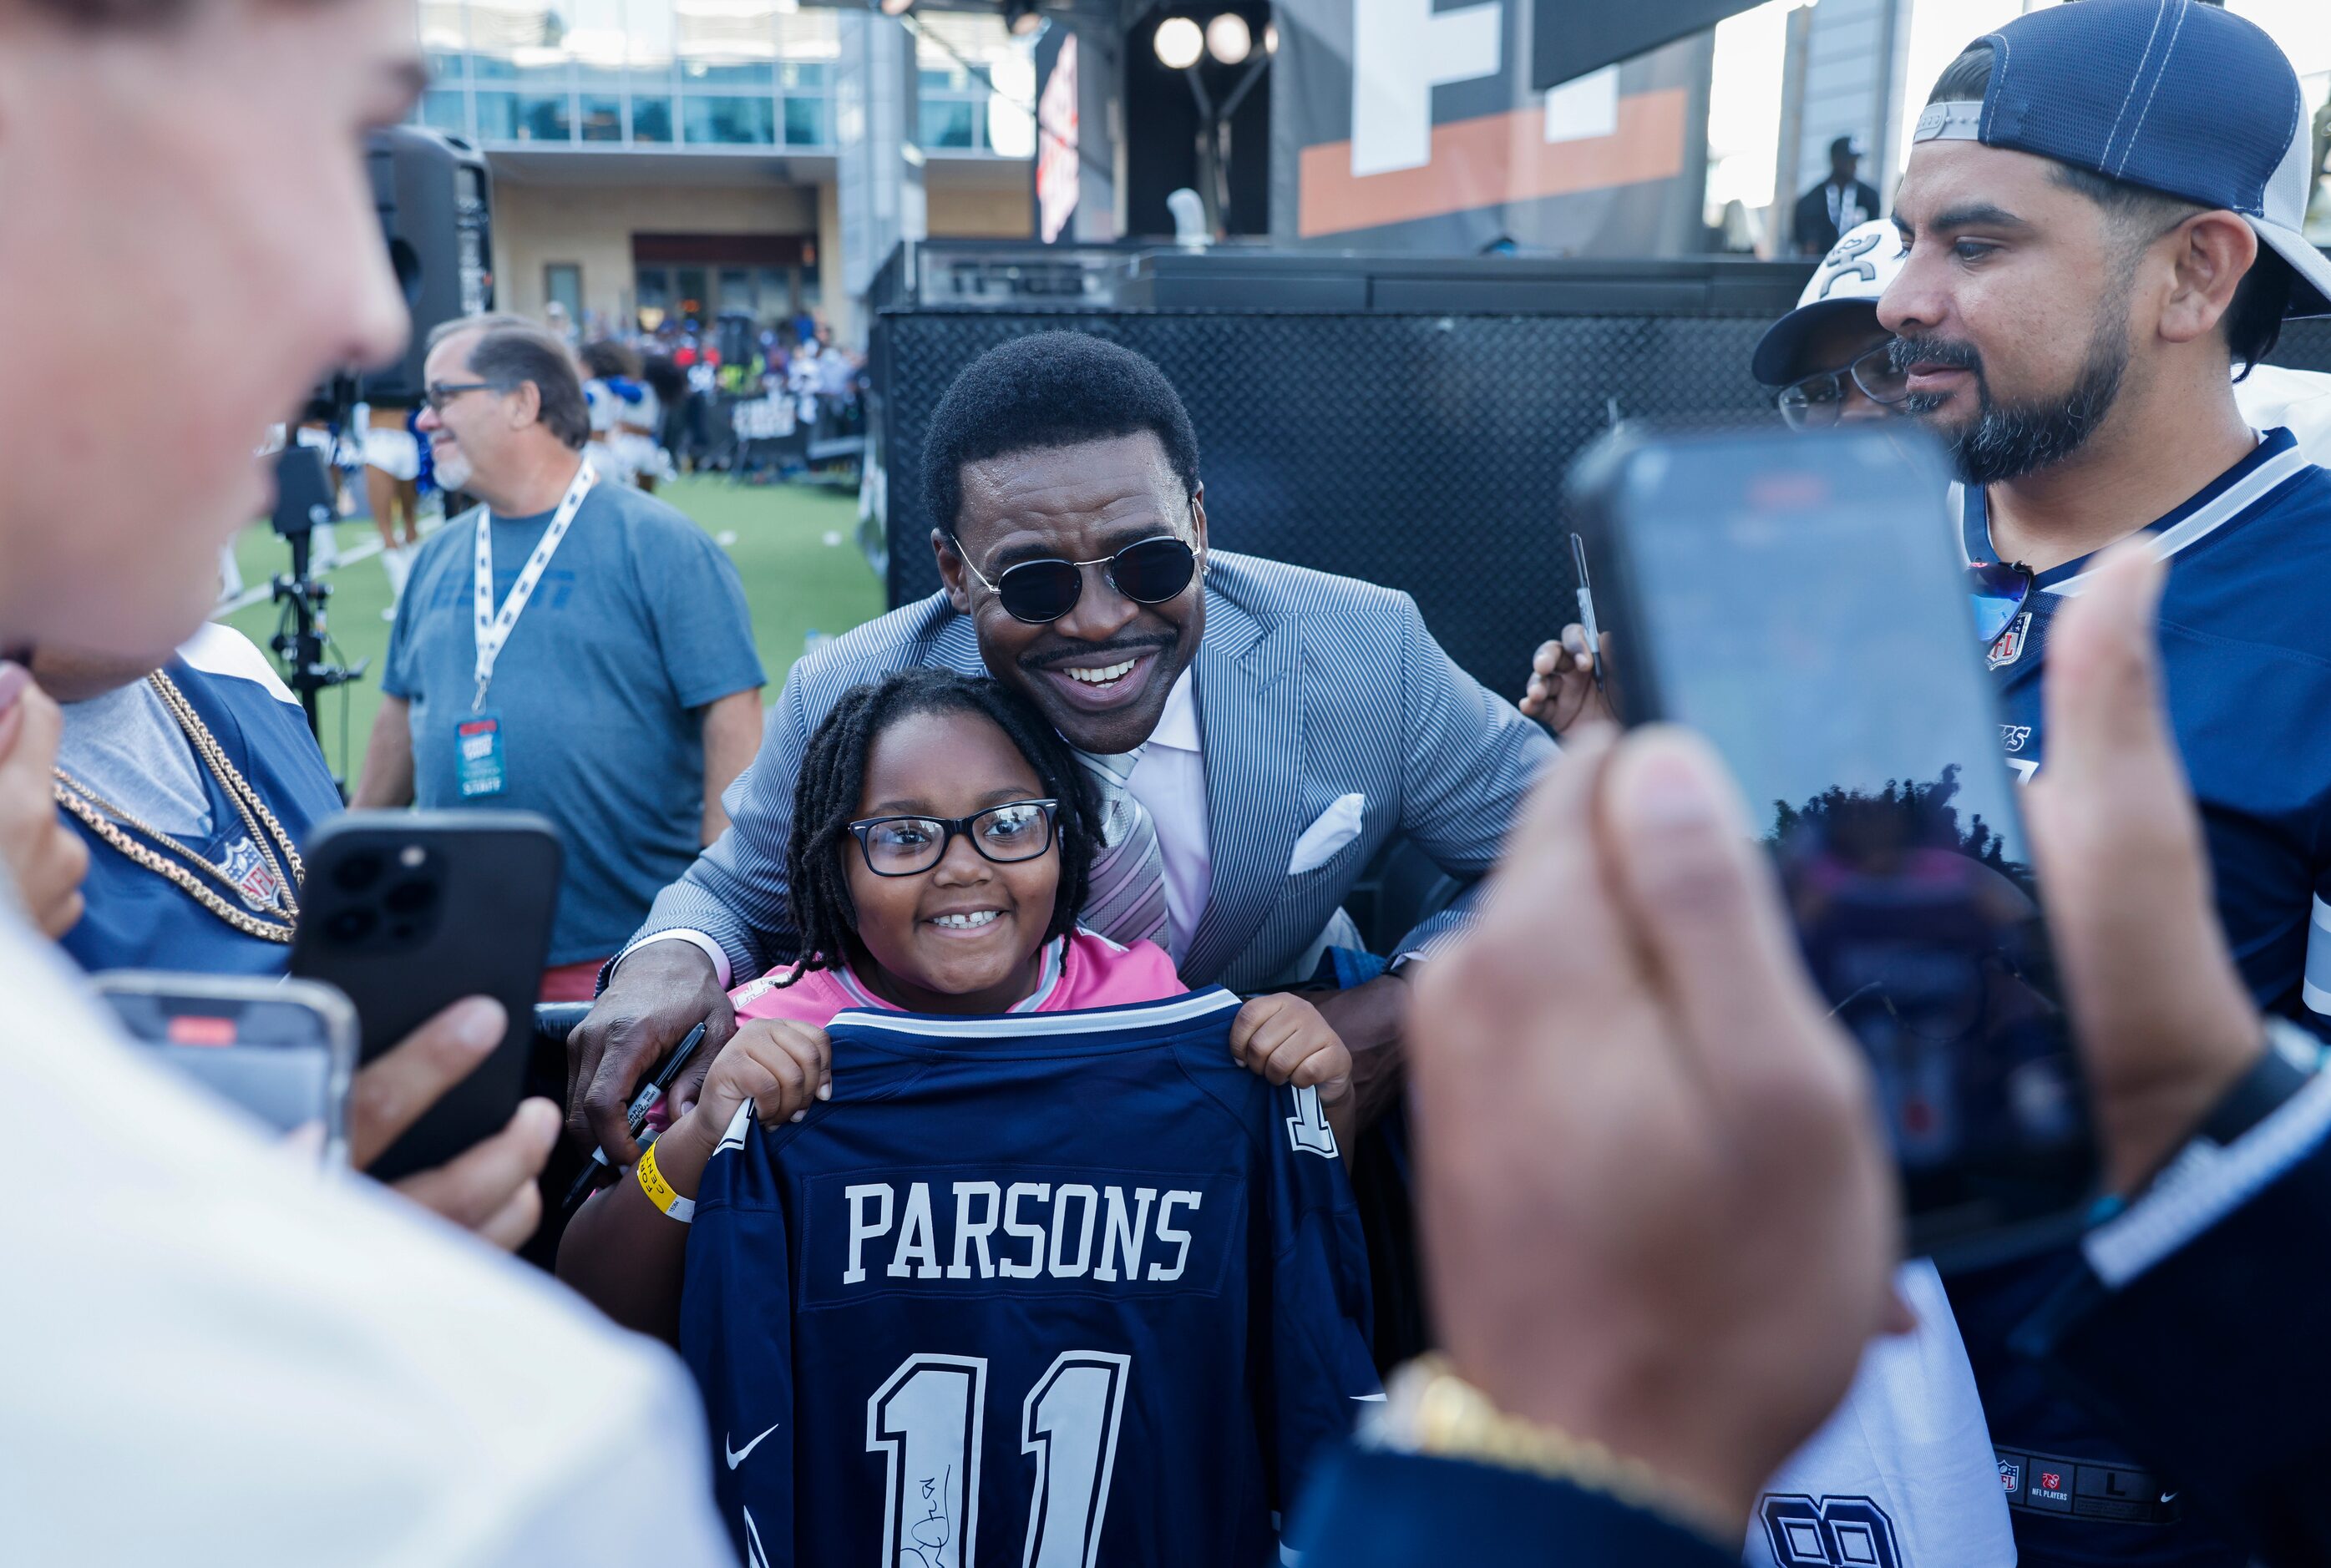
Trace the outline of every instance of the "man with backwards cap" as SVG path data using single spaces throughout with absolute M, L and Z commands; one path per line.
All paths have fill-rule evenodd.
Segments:
M 1985 565 L 2001 610 L 1989 641 L 2009 765 L 2024 780 L 2047 778 L 2041 676 L 2053 613 L 2088 585 L 2098 551 L 2138 533 L 2168 565 L 2159 628 L 2170 720 L 2203 817 L 2219 917 L 2244 981 L 2260 1009 L 2331 1031 L 2331 474 L 2309 463 L 2288 429 L 2253 429 L 2230 376 L 2269 352 L 2285 318 L 2331 314 L 2331 263 L 2302 238 L 2309 131 L 2293 69 L 2251 23 L 2193 0 L 2091 0 L 2023 16 L 1972 45 L 1941 75 L 1918 125 L 1894 213 L 1905 255 L 1877 310 L 1908 378 L 1908 408 L 1946 441 L 1964 484 L 1957 516 L 1969 565 Z M 2058 1393 L 2046 1368 L 2007 1349 L 2012 1332 L 2069 1272 L 2068 1258 L 2012 1266 L 1953 1280 L 1952 1297 L 1974 1363 L 2026 1565 L 2115 1561 L 2239 1566 L 2249 1555 L 2180 1510 L 2174 1478 L 2154 1477 Z

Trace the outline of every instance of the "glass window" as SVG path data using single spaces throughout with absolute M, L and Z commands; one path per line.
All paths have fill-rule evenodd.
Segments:
M 774 105 L 767 98 L 690 97 L 685 100 L 685 139 L 690 143 L 747 144 L 766 145 L 774 142 Z
M 826 128 L 829 102 L 825 98 L 787 96 L 783 104 L 785 145 L 798 147 L 816 147 L 825 145 L 829 139 Z
M 545 266 L 545 296 L 547 303 L 555 303 L 564 307 L 569 321 L 579 322 L 583 319 L 581 274 L 580 264 L 572 263 L 549 263 Z
M 700 326 L 709 314 L 707 306 L 707 271 L 700 267 L 682 267 L 674 270 L 675 298 L 674 309 L 692 325 Z
M 519 139 L 538 142 L 565 142 L 573 140 L 569 99 L 564 91 L 554 94 L 529 93 L 519 96 Z
M 643 331 L 656 331 L 671 310 L 671 289 L 668 271 L 661 267 L 642 267 L 635 270 L 635 298 L 640 327 Z
M 632 139 L 636 143 L 670 143 L 672 139 L 671 103 L 668 97 L 633 97 L 632 103 Z
M 774 82 L 773 66 L 766 62 L 749 62 L 691 61 L 683 63 L 681 70 L 684 85 L 690 90 L 700 88 L 767 87 Z
M 788 61 L 780 67 L 780 84 L 787 92 L 801 91 L 823 92 L 828 86 L 828 67 L 822 63 L 794 62 Z
M 970 149 L 976 146 L 974 107 L 969 102 L 925 100 L 919 104 L 920 145 L 926 147 Z
M 518 95 L 504 91 L 480 91 L 475 96 L 478 137 L 482 140 L 514 140 L 519 138 Z
M 442 83 L 458 83 L 463 76 L 464 56 L 459 52 L 432 51 L 426 54 L 426 66 L 433 81 Z
M 773 324 L 788 317 L 791 312 L 791 269 L 764 267 L 756 270 L 757 313 L 762 321 Z
M 621 100 L 614 95 L 585 94 L 581 98 L 580 132 L 582 140 L 588 142 L 620 142 L 623 138 Z
M 433 90 L 423 93 L 421 106 L 420 123 L 456 135 L 467 136 L 468 130 L 465 94 L 459 90 Z
M 472 77 L 482 80 L 511 80 L 517 76 L 517 66 L 509 59 L 484 53 L 473 53 L 469 56 L 470 71 Z
M 718 309 L 721 313 L 737 312 L 750 315 L 754 313 L 755 305 L 752 271 L 749 268 L 722 268 L 718 273 Z

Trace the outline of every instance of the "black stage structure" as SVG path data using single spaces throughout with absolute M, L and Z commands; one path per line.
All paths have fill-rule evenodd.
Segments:
M 1776 418 L 1746 366 L 1759 333 L 1794 304 L 1811 264 L 1707 259 L 1628 261 L 1341 256 L 1223 249 L 1204 254 L 930 243 L 897 252 L 880 284 L 870 346 L 875 400 L 869 416 L 885 507 L 873 539 L 894 607 L 937 586 L 918 475 L 928 418 L 954 375 L 983 349 L 1023 332 L 1068 328 L 1108 337 L 1152 357 L 1179 389 L 1196 424 L 1213 544 L 1396 587 L 1415 597 L 1430 627 L 1459 663 L 1496 693 L 1518 695 L 1536 644 L 1575 616 L 1573 571 L 1559 499 L 1571 460 L 1618 417 L 1717 422 Z M 2331 371 L 2331 321 L 2292 323 L 2275 358 L 2291 366 Z

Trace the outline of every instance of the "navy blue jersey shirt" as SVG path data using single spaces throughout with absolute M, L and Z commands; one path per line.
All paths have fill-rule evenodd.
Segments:
M 254 648 L 224 628 L 209 627 L 164 668 L 233 765 L 297 845 L 304 849 L 314 830 L 343 808 L 338 789 L 300 708 Z M 69 812 L 59 814 L 86 839 L 90 851 L 83 917 L 60 941 L 66 952 L 89 971 L 142 968 L 215 974 L 280 975 L 288 972 L 290 946 L 243 934 L 171 881 L 134 863 Z M 187 848 L 213 863 L 261 875 L 262 861 L 233 800 L 207 768 L 202 769 L 210 823 L 206 832 L 178 836 Z
M 868 1563 L 899 1568 L 1172 1568 L 1277 1563 L 1277 1515 L 1380 1387 L 1370 1358 L 1365 1253 L 1341 1161 L 1313 1091 L 1276 1088 L 1234 1064 L 1226 1041 L 1238 998 L 1215 989 L 1140 1006 L 984 1020 L 845 1012 L 832 1023 L 833 1098 L 774 1133 L 740 1113 L 704 1174 L 689 1244 L 680 1343 L 708 1402 L 718 1498 L 747 1563 L 779 1567 Z
M 2149 528 L 2170 565 L 2158 616 L 2169 719 L 2204 821 L 2220 917 L 2250 991 L 2261 1007 L 2331 1031 L 2331 473 L 2306 462 L 2288 431 L 2277 429 L 2237 466 Z M 2174 1478 L 2153 1476 L 2083 1409 L 2060 1395 L 2044 1368 L 2007 1351 L 2008 1335 L 2078 1261 L 2069 1252 L 1951 1278 L 1949 1288 L 2011 1495 L 2020 1559 L 2026 1568 L 2098 1564 L 2242 1568 L 2248 1554 L 2181 1509 Z M 2083 588 L 2093 556 L 2041 574 L 2031 604 L 1992 648 L 2007 761 L 2027 781 L 2046 766 L 2041 675 L 2051 615 Z M 1970 489 L 1963 502 L 1964 546 L 1969 559 L 1994 558 L 1983 492 Z

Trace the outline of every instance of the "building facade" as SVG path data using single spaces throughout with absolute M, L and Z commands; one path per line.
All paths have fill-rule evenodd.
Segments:
M 853 127 L 835 89 L 847 28 L 900 24 L 782 0 L 418 0 L 419 29 L 433 77 L 414 119 L 469 139 L 486 154 L 494 177 L 494 261 L 499 304 L 534 316 L 557 301 L 585 331 L 645 329 L 738 311 L 771 324 L 811 314 L 852 341 L 861 329 L 843 280 L 843 201 L 838 154 Z M 916 65 L 910 120 L 918 134 L 928 233 L 938 237 L 1019 236 L 1032 233 L 1032 48 L 992 14 L 938 14 L 912 23 Z

